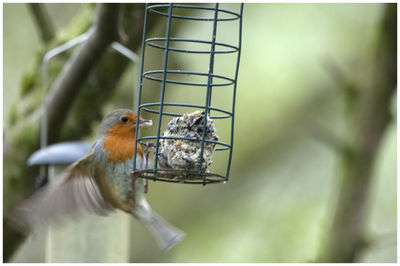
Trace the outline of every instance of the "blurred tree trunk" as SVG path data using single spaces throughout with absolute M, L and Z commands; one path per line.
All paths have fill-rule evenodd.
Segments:
M 37 3 L 29 3 L 28 5 L 32 14 L 35 19 L 35 22 L 39 31 L 42 42 L 46 44 L 53 40 L 54 39 L 55 31 L 54 26 L 52 22 L 46 9 L 45 9 L 43 4 Z
M 368 86 L 356 90 L 348 104 L 349 128 L 349 143 L 356 143 L 343 152 L 341 167 L 343 175 L 341 187 L 331 230 L 328 236 L 326 245 L 321 258 L 320 262 L 353 262 L 357 259 L 357 255 L 364 245 L 363 232 L 365 224 L 367 204 L 375 159 L 378 148 L 385 130 L 390 121 L 390 102 L 397 86 L 397 4 L 386 4 L 377 43 L 372 73 Z
M 66 140 L 79 139 L 91 133 L 92 125 L 100 120 L 103 116 L 103 107 L 105 103 L 109 102 L 117 87 L 118 82 L 126 69 L 130 61 L 116 53 L 107 53 L 107 48 L 114 41 L 118 41 L 121 33 L 123 43 L 132 50 L 136 50 L 141 43 L 144 11 L 144 4 L 122 4 L 122 18 L 119 4 L 101 4 L 97 5 L 89 4 L 84 4 L 74 19 L 66 30 L 57 33 L 52 41 L 46 46 L 53 48 L 87 31 L 93 24 L 91 36 L 70 55 L 70 52 L 60 55 L 52 61 L 50 68 L 51 82 L 58 75 L 53 85 L 49 109 L 49 143 Z M 20 98 L 13 106 L 5 125 L 3 153 L 4 162 L 3 183 L 3 201 L 4 217 L 14 207 L 16 203 L 32 192 L 34 180 L 38 173 L 38 168 L 26 166 L 27 158 L 39 148 L 39 128 L 40 110 L 42 103 L 42 85 L 40 68 L 42 59 L 46 51 L 42 47 L 37 50 L 36 62 L 32 69 L 26 72 L 23 78 Z M 23 238 L 19 233 L 12 229 L 8 223 L 3 218 L 4 245 L 3 249 L 4 261 L 8 260 Z M 151 21 L 148 26 L 150 30 L 156 21 Z M 93 23 L 94 16 L 98 19 Z M 48 19 L 43 23 L 50 23 Z M 76 70 L 83 70 L 79 74 Z

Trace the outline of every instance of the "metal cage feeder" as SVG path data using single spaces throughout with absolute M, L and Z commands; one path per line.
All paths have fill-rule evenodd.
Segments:
M 217 3 L 211 6 L 180 4 L 146 4 L 142 48 L 140 76 L 140 86 L 138 96 L 137 114 L 144 117 L 148 114 L 157 115 L 157 129 L 155 135 L 143 136 L 137 120 L 136 133 L 137 139 L 135 143 L 132 174 L 136 177 L 169 182 L 197 184 L 204 184 L 224 182 L 228 180 L 232 157 L 234 126 L 235 99 L 241 48 L 241 39 L 243 4 L 239 4 L 238 13 L 222 7 Z M 185 140 L 195 142 L 201 142 L 200 162 L 198 169 L 163 169 L 159 164 L 160 140 Z M 203 129 L 201 138 L 165 136 L 161 135 L 162 121 L 170 121 L 165 117 L 181 117 L 185 112 L 172 112 L 165 110 L 172 107 L 181 110 L 188 108 L 194 108 L 203 111 Z M 191 38 L 178 38 L 172 36 L 174 20 L 188 20 L 197 23 L 211 23 L 211 39 Z M 195 104 L 171 102 L 165 101 L 167 91 L 166 86 L 184 86 L 206 90 L 203 104 Z M 209 57 L 208 67 L 207 71 L 196 71 L 182 70 L 177 70 L 168 65 L 168 60 L 171 53 L 181 56 L 196 54 Z M 215 173 L 202 167 L 204 150 L 207 143 L 212 143 L 216 145 L 215 152 L 227 152 L 225 170 L 220 173 Z M 224 142 L 205 138 L 207 117 L 217 120 L 230 120 L 230 139 Z M 213 87 L 231 87 L 233 96 L 229 109 L 219 108 L 212 105 Z M 217 41 L 217 24 L 222 23 L 233 23 L 237 23 L 237 44 L 233 44 Z M 153 146 L 154 166 L 143 169 L 136 165 L 137 149 L 138 143 L 145 145 L 151 144 Z M 232 66 L 233 75 L 229 76 L 215 73 L 214 68 L 218 54 L 231 54 L 235 55 L 236 64 Z M 157 16 L 157 19 L 166 19 L 165 36 L 161 37 L 146 37 L 146 30 L 150 15 Z M 160 86 L 160 102 L 147 103 L 143 101 L 142 92 L 147 88 L 144 84 L 145 80 L 155 82 Z M 162 69 L 145 69 L 146 50 L 149 46 L 162 52 Z M 204 82 L 185 80 L 181 77 L 190 77 L 203 78 Z M 210 16 L 193 16 L 200 12 L 206 12 Z M 201 45 L 208 49 L 199 49 L 195 46 Z

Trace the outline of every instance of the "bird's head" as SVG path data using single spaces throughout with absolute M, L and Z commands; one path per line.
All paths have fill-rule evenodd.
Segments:
M 136 125 L 138 117 L 132 110 L 128 109 L 116 109 L 105 116 L 100 126 L 99 135 L 134 135 L 136 130 Z M 139 116 L 139 127 L 147 127 L 152 125 L 152 120 L 146 120 Z

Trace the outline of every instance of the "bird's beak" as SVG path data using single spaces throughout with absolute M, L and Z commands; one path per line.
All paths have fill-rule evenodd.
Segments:
M 147 120 L 140 118 L 139 121 L 139 127 L 148 127 L 152 126 L 152 120 Z

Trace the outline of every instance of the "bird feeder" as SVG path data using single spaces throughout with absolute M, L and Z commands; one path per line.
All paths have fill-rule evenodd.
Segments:
M 156 128 L 154 134 L 145 136 L 142 131 L 147 129 L 142 129 L 136 126 L 135 158 L 133 165 L 132 174 L 136 177 L 162 181 L 197 184 L 204 184 L 224 182 L 228 180 L 232 157 L 234 129 L 235 101 L 239 64 L 240 59 L 243 4 L 186 4 L 170 3 L 168 4 L 146 4 L 145 24 L 143 34 L 139 96 L 137 114 L 147 119 L 151 116 Z M 200 153 L 198 167 L 187 169 L 175 169 L 171 167 L 166 169 L 160 161 L 163 157 L 161 153 L 164 144 L 167 139 L 179 144 L 183 141 L 189 141 L 200 147 Z M 200 112 L 203 116 L 201 122 L 200 136 L 170 136 L 164 132 L 172 123 L 167 124 L 172 118 L 176 118 L 195 111 Z M 138 143 L 147 150 L 153 165 L 142 170 L 136 165 L 137 147 Z M 153 15 L 159 20 L 165 20 L 165 34 L 161 36 L 151 36 L 147 29 L 150 19 Z M 213 163 L 209 169 L 203 166 L 208 145 L 214 145 L 215 149 Z M 221 138 L 217 140 L 206 137 L 208 128 L 207 120 L 213 120 L 218 134 Z M 153 102 L 147 102 L 144 98 L 148 93 L 154 95 L 154 90 L 159 96 L 159 101 Z M 185 25 L 191 24 L 190 37 L 186 36 L 177 26 Z M 177 95 L 177 90 L 184 95 L 182 102 L 176 102 L 169 95 Z M 177 58 L 179 67 L 173 65 L 172 58 Z M 199 63 L 194 71 L 192 62 Z M 159 66 L 150 65 L 153 62 L 160 62 Z M 229 40 L 222 39 L 228 34 Z M 197 98 L 190 103 L 189 98 Z

